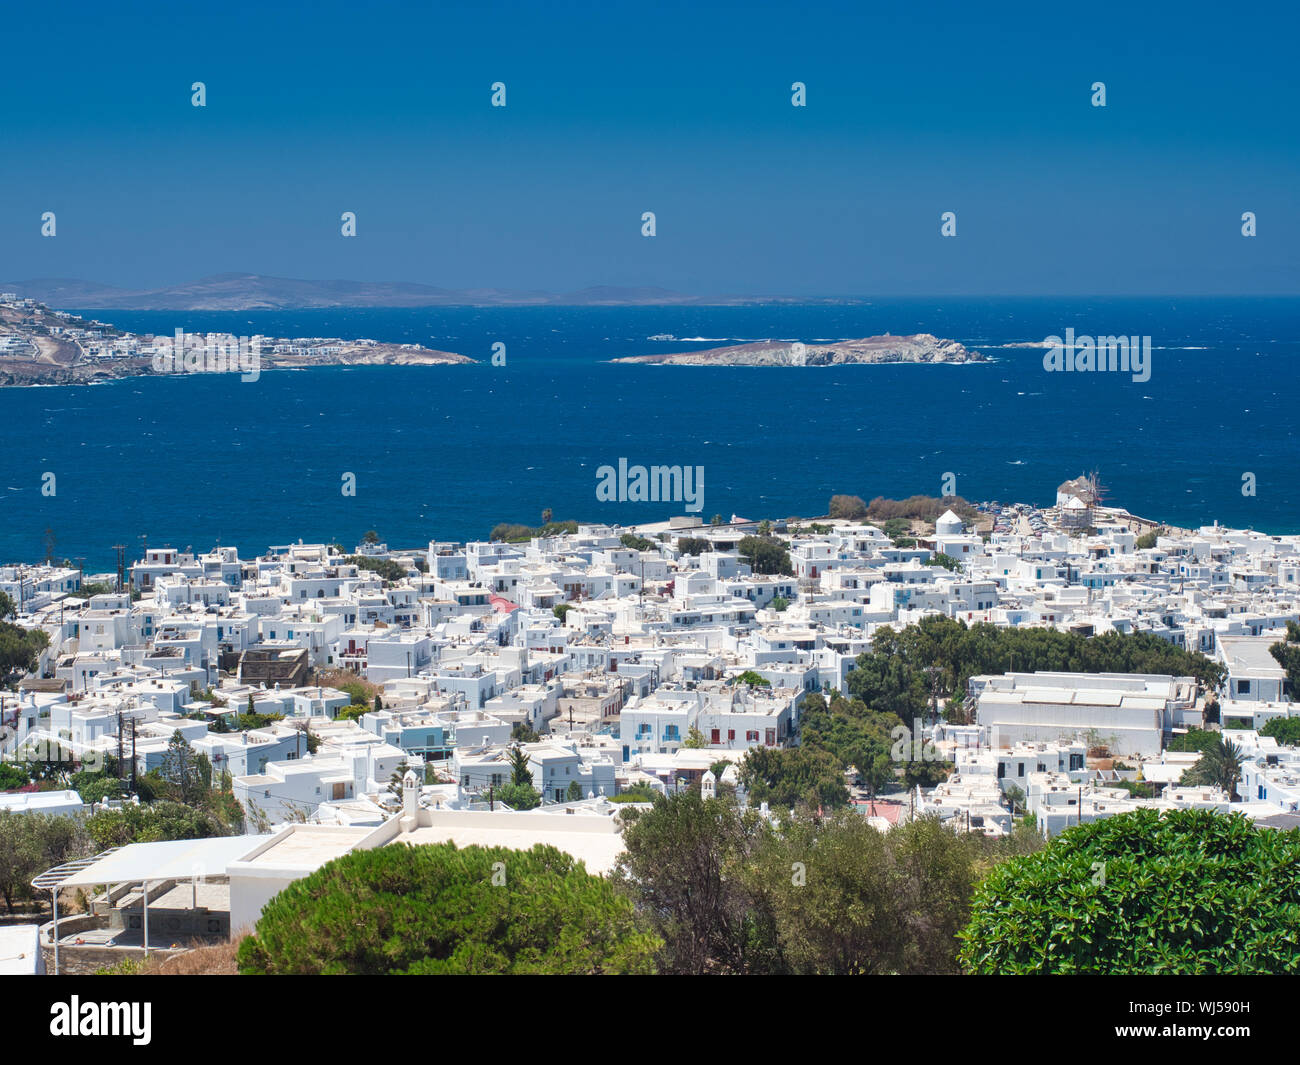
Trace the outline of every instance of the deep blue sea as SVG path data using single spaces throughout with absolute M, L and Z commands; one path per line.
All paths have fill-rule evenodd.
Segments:
M 946 472 L 966 499 L 1052 503 L 1059 482 L 1096 468 L 1113 502 L 1144 516 L 1187 526 L 1218 521 L 1275 532 L 1300 532 L 1298 397 L 1300 390 L 1300 299 L 885 299 L 864 305 L 709 308 L 524 308 L 263 312 L 85 312 L 136 332 L 225 331 L 240 335 L 369 337 L 457 351 L 482 361 L 477 366 L 337 368 L 265 372 L 252 384 L 233 374 L 131 378 L 93 386 L 0 389 L 0 561 L 40 560 L 47 527 L 60 557 L 86 556 L 88 569 L 112 565 L 112 544 L 191 547 L 236 543 L 247 556 L 292 539 L 353 543 L 371 527 L 395 547 L 484 537 L 498 520 L 538 523 L 545 507 L 559 518 L 633 523 L 684 512 L 679 505 L 597 502 L 595 469 L 604 464 L 680 464 L 704 467 L 704 520 L 716 513 L 754 518 L 824 513 L 830 495 L 938 495 Z M 831 340 L 885 333 L 949 336 L 996 358 L 992 364 L 758 368 L 656 367 L 608 364 L 613 357 L 766 339 Z M 1068 327 L 1087 335 L 1150 335 L 1153 348 L 1150 380 L 1112 373 L 1046 373 L 1041 350 L 1000 346 L 1063 334 Z M 506 367 L 489 364 L 497 341 L 506 344 Z M 340 493 L 344 472 L 356 476 L 355 498 Z M 697 339 L 686 345 L 650 340 L 655 333 Z M 54 497 L 40 491 L 47 470 L 57 477 Z M 1255 474 L 1255 495 L 1242 494 L 1245 473 Z

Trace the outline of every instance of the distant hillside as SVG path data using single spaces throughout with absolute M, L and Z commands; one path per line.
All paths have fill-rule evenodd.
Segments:
M 688 296 L 662 288 L 597 286 L 567 293 L 481 289 L 455 290 L 408 282 L 362 282 L 342 280 L 301 280 L 228 272 L 188 283 L 149 290 L 134 290 L 73 279 L 41 279 L 0 282 L 0 290 L 17 293 L 53 307 L 97 310 L 101 309 L 226 311 L 385 307 L 497 306 L 714 306 L 772 303 L 843 302 L 838 300 L 811 300 L 786 297 Z

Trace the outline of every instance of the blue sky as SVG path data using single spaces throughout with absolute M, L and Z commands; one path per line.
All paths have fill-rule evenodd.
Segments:
M 132 287 L 171 284 L 230 270 L 294 277 L 416 281 L 452 287 L 574 289 L 593 284 L 658 285 L 693 293 L 912 294 L 1300 293 L 1300 147 L 1293 51 L 1300 16 L 1279 6 L 1184 4 L 1134 12 L 1129 4 L 890 4 L 318 4 L 51 4 L 10 7 L 0 85 L 5 112 L 0 128 L 0 280 L 70 276 Z M 940 238 L 940 213 L 957 212 L 958 237 Z M 339 215 L 356 211 L 358 237 L 340 237 Z M 58 237 L 40 237 L 40 214 L 56 211 Z M 190 107 L 191 82 L 206 82 L 208 107 Z M 489 107 L 492 82 L 506 82 L 508 107 Z M 791 82 L 807 83 L 808 107 L 790 106 Z M 1255 211 L 1260 235 L 1242 238 L 1240 215 Z M 641 212 L 657 213 L 658 236 L 640 236 Z M 1090 106 L 1091 84 L 1106 82 L 1107 108 Z

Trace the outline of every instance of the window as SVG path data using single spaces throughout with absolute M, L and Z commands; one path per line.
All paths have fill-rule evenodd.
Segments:
M 735 741 L 735 730 L 728 730 L 728 741 Z
M 711 730 L 711 737 L 710 741 L 712 744 L 716 744 L 720 743 L 720 730 L 715 728 Z

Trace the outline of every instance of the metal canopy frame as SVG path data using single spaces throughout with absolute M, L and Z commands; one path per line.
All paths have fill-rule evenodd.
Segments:
M 75 874 L 83 871 L 122 848 L 113 846 L 92 856 L 61 864 L 43 872 L 31 881 L 32 886 L 38 890 L 48 890 L 51 894 L 53 914 L 52 928 L 53 946 L 53 975 L 59 975 L 58 891 L 64 882 Z M 144 945 L 146 957 L 148 953 L 148 884 L 146 880 L 143 884 L 144 929 Z

